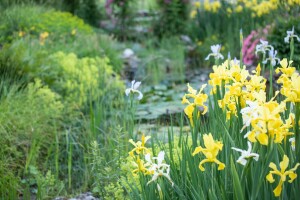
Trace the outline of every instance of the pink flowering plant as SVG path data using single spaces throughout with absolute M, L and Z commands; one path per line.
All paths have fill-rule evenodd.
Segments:
M 256 53 L 256 47 L 259 43 L 261 40 L 265 40 L 269 32 L 270 32 L 271 26 L 266 26 L 265 28 L 261 30 L 262 29 L 256 30 L 252 30 L 250 34 L 244 39 L 243 44 L 242 50 L 243 58 L 243 63 L 248 66 L 256 65 L 258 61 L 258 56 Z

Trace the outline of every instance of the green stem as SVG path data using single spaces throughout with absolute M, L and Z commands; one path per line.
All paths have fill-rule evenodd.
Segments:
M 290 57 L 290 61 L 294 60 L 293 59 L 294 53 L 294 39 L 295 38 L 291 37 L 290 48 L 290 53 L 291 51 Z
M 243 62 L 243 55 L 242 51 L 243 45 L 243 32 L 241 28 L 240 31 L 240 67 L 242 70 Z
M 266 64 L 262 63 L 263 64 L 262 69 L 262 74 L 260 75 L 264 76 L 265 70 L 265 65 Z M 264 51 L 263 56 L 262 62 L 263 61 L 266 59 L 266 54 Z
M 296 153 L 295 151 L 296 158 L 296 162 L 299 162 L 300 158 L 300 154 L 299 156 L 300 150 L 300 134 L 299 136 L 300 132 L 299 126 L 300 114 L 300 102 L 296 102 L 298 103 L 295 103 L 295 131 L 294 129 L 295 133 L 295 147 Z
M 271 99 L 273 95 L 273 66 L 270 62 L 270 68 L 269 66 L 270 74 L 270 78 L 269 76 L 270 81 L 269 88 L 269 99 Z

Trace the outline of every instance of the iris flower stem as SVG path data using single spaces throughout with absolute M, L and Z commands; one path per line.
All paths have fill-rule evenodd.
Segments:
M 295 155 L 297 156 L 296 158 L 296 162 L 299 162 L 300 158 L 299 159 L 300 154 L 299 156 L 300 150 L 300 134 L 299 136 L 300 132 L 299 128 L 300 112 L 300 102 L 296 102 L 295 105 L 295 151 L 296 149 Z
M 214 190 L 214 186 L 213 182 L 214 176 L 214 164 L 212 167 L 211 174 L 212 179 L 211 177 L 211 181 L 212 193 Z
M 218 66 L 219 64 L 219 58 L 215 58 L 215 65 Z
M 240 31 L 240 67 L 242 70 L 243 62 L 243 55 L 242 51 L 243 45 L 243 32 L 241 28 Z
M 293 59 L 294 53 L 294 39 L 295 38 L 291 37 L 290 48 L 290 61 L 294 60 Z
M 129 126 L 130 126 L 129 129 L 129 137 L 132 138 L 133 138 L 134 121 L 134 97 L 133 93 L 132 92 L 130 95 L 130 111 Z
M 262 76 L 264 76 L 265 70 L 265 66 L 264 62 L 261 64 L 263 64 L 262 69 Z M 266 54 L 264 51 L 263 55 L 263 59 L 262 60 L 264 61 L 266 58 Z
M 270 75 L 269 80 L 270 78 L 269 91 L 269 99 L 271 99 L 273 95 L 273 66 L 270 62 L 269 71 L 270 69 Z

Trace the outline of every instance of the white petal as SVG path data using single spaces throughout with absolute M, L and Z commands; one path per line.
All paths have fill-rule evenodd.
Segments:
M 274 66 L 276 65 L 276 60 L 274 59 L 271 60 L 271 65 Z
M 289 37 L 288 36 L 284 38 L 284 42 L 287 43 L 289 43 Z
M 251 153 L 251 157 L 252 156 L 254 160 L 258 161 L 259 157 L 259 154 L 253 153 Z
M 252 149 L 252 146 L 250 141 L 247 141 L 248 147 L 247 153 L 248 151 L 250 153 Z
M 164 151 L 160 151 L 158 155 L 157 160 L 159 165 L 163 163 L 162 162 L 164 159 L 165 152 Z
M 133 89 L 135 82 L 135 80 L 132 80 L 131 85 L 132 90 Z
M 247 160 L 241 157 L 236 161 L 239 163 L 245 166 L 247 164 Z
M 150 156 L 150 154 L 149 153 L 145 155 L 145 159 L 148 163 L 152 163 Z
M 136 92 L 140 95 L 136 98 L 139 100 L 141 100 L 143 97 L 143 95 L 140 91 L 136 90 Z
M 244 150 L 238 148 L 232 147 L 232 149 L 239 152 L 243 152 Z
M 219 58 L 224 59 L 224 56 L 223 55 L 219 53 Z
M 132 89 L 131 88 L 127 88 L 125 91 L 126 96 L 128 96 Z
M 135 90 L 140 86 L 141 82 L 135 82 L 133 86 L 133 90 L 134 88 Z
M 209 57 L 213 54 L 209 54 L 205 59 L 205 60 L 209 60 Z

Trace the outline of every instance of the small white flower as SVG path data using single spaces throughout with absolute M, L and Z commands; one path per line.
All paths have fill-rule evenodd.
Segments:
M 241 108 L 241 112 L 243 120 L 243 125 L 244 125 L 241 131 L 242 132 L 246 127 L 250 126 L 252 120 L 256 119 L 259 115 L 259 110 L 258 112 L 259 107 L 257 102 L 247 101 L 246 102 L 246 103 L 248 106 L 242 109 Z
M 148 181 L 147 185 L 154 181 L 155 181 L 160 177 L 162 176 L 168 179 L 172 185 L 173 186 L 174 184 L 171 179 L 169 174 L 170 172 L 170 165 L 163 163 L 165 153 L 164 151 L 160 151 L 157 157 L 153 157 L 152 159 L 157 161 L 157 163 L 153 163 L 150 158 L 150 154 L 145 155 L 145 159 L 151 166 L 147 169 L 152 173 L 153 173 L 152 179 L 149 181 Z
M 232 149 L 242 153 L 240 157 L 238 158 L 237 163 L 239 163 L 245 166 L 247 163 L 247 159 L 251 158 L 252 156 L 254 160 L 258 161 L 259 158 L 259 154 L 255 153 L 251 153 L 252 147 L 251 142 L 248 141 L 247 144 L 248 142 L 248 147 L 247 151 L 245 150 L 240 149 L 232 147 Z
M 212 53 L 211 53 L 204 59 L 207 60 L 208 60 L 210 56 L 216 57 L 214 58 L 217 59 L 224 59 L 223 55 L 220 53 L 221 47 L 221 45 L 219 44 L 215 45 L 212 45 L 211 48 Z
M 289 142 L 291 142 L 291 147 L 294 152 L 295 150 L 295 138 L 293 138 L 295 137 L 291 138 L 290 137 Z
M 264 61 L 261 63 L 266 64 L 268 60 L 269 60 L 272 66 L 275 66 L 278 61 L 279 64 L 280 60 L 277 56 L 276 58 L 277 53 L 276 49 L 275 52 L 273 48 L 272 50 L 269 51 L 269 58 L 268 58 Z
M 287 31 L 287 35 L 284 39 L 285 44 L 286 43 L 289 43 L 290 39 L 291 38 L 295 37 L 298 41 L 299 43 L 300 41 L 300 40 L 299 36 L 294 33 L 294 25 L 291 31 Z
M 131 93 L 137 93 L 140 95 L 136 98 L 139 100 L 141 100 L 143 98 L 143 94 L 138 90 L 136 89 L 140 86 L 141 82 L 136 82 L 134 79 L 131 83 L 131 88 L 127 88 L 125 91 L 125 93 L 127 96 Z
M 263 41 L 265 40 L 260 39 L 260 44 L 257 45 L 256 48 L 255 54 L 258 55 L 256 54 L 260 52 L 264 54 L 267 52 L 265 51 L 270 51 L 274 49 L 273 46 L 268 44 L 268 41 Z

